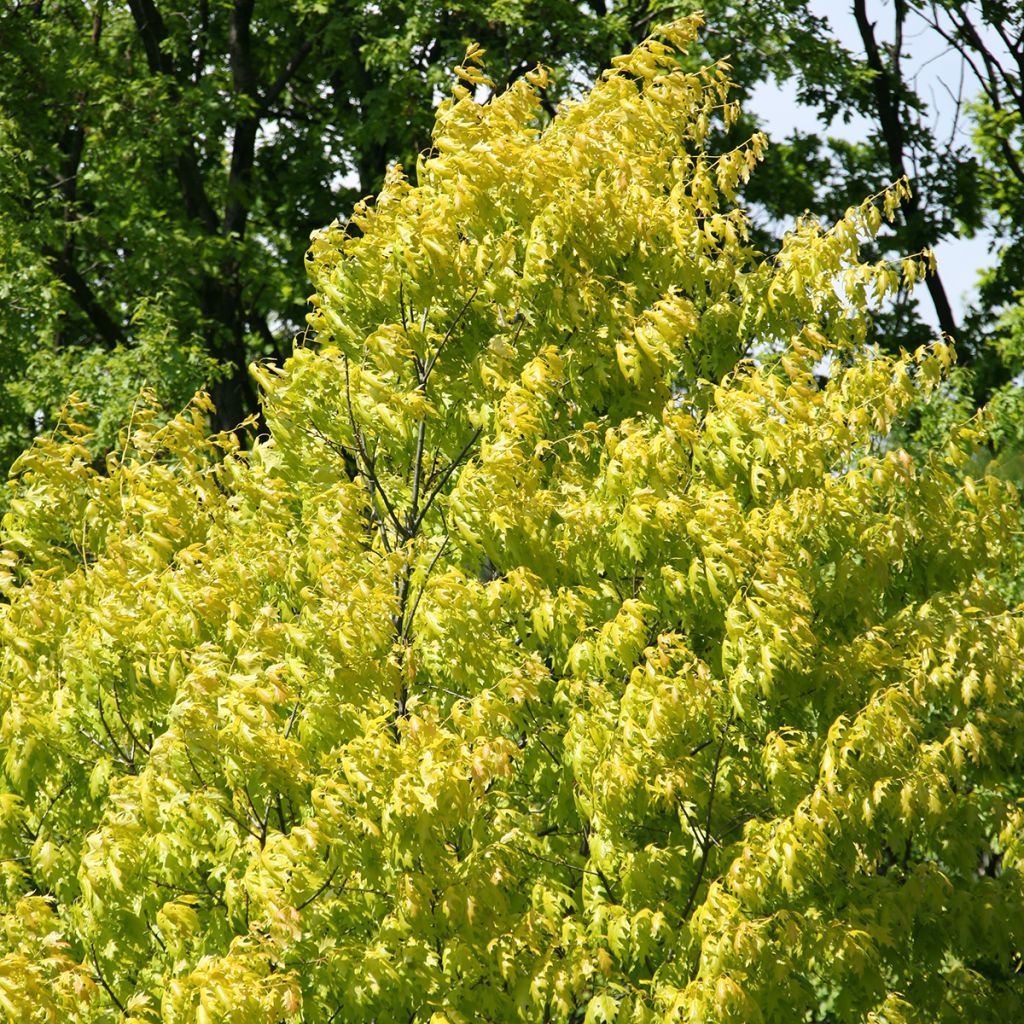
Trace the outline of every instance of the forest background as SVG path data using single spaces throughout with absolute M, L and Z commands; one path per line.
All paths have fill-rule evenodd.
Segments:
M 415 0 L 354 5 L 309 0 L 89 3 L 37 0 L 7 4 L 0 20 L 8 73 L 0 84 L 0 465 L 4 473 L 32 437 L 49 427 L 72 390 L 94 409 L 96 454 L 115 443 L 140 386 L 152 387 L 165 410 L 179 410 L 199 387 L 212 391 L 216 428 L 232 427 L 260 410 L 248 367 L 253 359 L 279 364 L 305 334 L 306 292 L 302 263 L 310 232 L 348 214 L 356 200 L 376 192 L 393 160 L 411 170 L 429 141 L 433 107 L 470 40 L 484 46 L 497 92 L 542 61 L 553 68 L 544 103 L 550 115 L 561 99 L 580 92 L 612 55 L 628 49 L 657 22 L 704 7 L 707 25 L 692 63 L 727 58 L 746 114 L 723 147 L 761 126 L 771 137 L 766 169 L 746 187 L 740 201 L 754 212 L 760 248 L 774 252 L 784 225 L 806 212 L 828 223 L 887 183 L 908 176 L 913 193 L 896 224 L 877 239 L 878 255 L 894 256 L 968 237 L 992 239 L 978 288 L 964 309 L 956 302 L 965 277 L 959 255 L 939 264 L 920 300 L 904 290 L 875 317 L 876 340 L 889 351 L 914 347 L 940 330 L 954 339 L 960 368 L 949 391 L 948 415 L 957 417 L 994 398 L 1004 459 L 1021 443 L 1020 391 L 1012 383 L 1024 363 L 1019 281 L 1024 260 L 1023 17 L 1019 4 L 859 0 L 828 18 L 807 0 L 759 0 L 753 3 L 471 3 L 445 8 Z M 791 132 L 757 117 L 765 97 L 796 95 L 805 121 Z

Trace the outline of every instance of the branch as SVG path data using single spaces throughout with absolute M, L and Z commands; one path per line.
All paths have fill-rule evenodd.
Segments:
M 75 726 L 81 734 L 94 742 L 100 750 L 121 762 L 134 774 L 135 767 L 128 755 L 121 749 L 121 745 L 115 737 L 103 714 L 103 702 L 101 697 L 97 695 L 96 700 L 96 709 L 99 713 L 99 720 L 102 724 L 103 730 L 114 745 L 113 751 L 103 743 L 93 737 L 83 729 Z
M 67 288 L 76 304 L 87 317 L 107 348 L 112 349 L 116 346 L 125 344 L 126 339 L 122 329 L 112 318 L 97 298 L 86 281 L 71 263 L 67 256 L 46 245 L 43 249 L 43 255 L 51 260 L 54 272 L 58 278 Z
M 897 179 L 906 177 L 903 149 L 904 142 L 903 127 L 899 117 L 898 101 L 893 94 L 891 78 L 882 61 L 874 30 L 874 23 L 869 21 L 866 9 L 866 0 L 854 0 L 854 14 L 865 51 L 868 65 L 873 74 L 871 84 L 877 114 L 886 144 L 888 159 L 893 178 Z
M 376 471 L 376 445 L 373 455 L 367 452 L 361 430 L 357 438 L 366 464 L 370 479 L 376 492 L 379 493 L 389 517 L 394 525 L 398 535 L 406 536 L 396 511 L 383 488 Z
M 234 125 L 223 225 L 224 236 L 237 235 L 240 239 L 244 234 L 249 212 L 248 195 L 254 163 L 255 143 L 259 122 L 257 112 L 260 106 L 252 60 L 250 29 L 255 0 L 235 0 L 231 10 L 229 23 L 228 44 L 232 77 L 234 107 L 241 112 Z
M 286 65 L 263 95 L 259 110 L 261 114 L 266 114 L 280 96 L 314 46 L 314 35 L 309 35 L 302 42 Z
M 611 883 L 601 868 L 595 865 L 595 869 L 602 884 L 613 903 L 617 904 L 620 902 L 617 897 L 614 889 Z
M 430 576 L 436 564 L 449 541 L 449 535 L 446 531 L 441 544 L 429 564 L 423 584 L 420 588 L 406 619 L 404 626 L 402 636 L 408 642 L 413 621 L 421 599 L 426 589 L 426 583 Z
M 974 51 L 984 63 L 986 73 L 982 74 L 971 54 L 967 44 L 944 29 L 935 14 L 931 19 L 925 19 L 926 23 L 957 51 L 970 68 L 996 113 L 1002 112 L 1004 108 L 998 85 L 1000 80 L 1018 107 L 1024 109 L 1024 94 L 1016 93 L 1002 66 L 985 46 L 977 31 L 965 14 L 961 11 L 963 22 L 956 27 L 969 41 Z M 1024 167 L 1005 134 L 998 138 L 998 145 L 1011 172 L 1019 182 L 1024 183 Z
M 92 954 L 92 958 L 96 973 L 96 978 L 118 1009 L 122 1015 L 126 1013 L 125 1007 L 118 998 L 106 980 L 100 967 L 94 945 L 90 943 L 90 949 Z
M 147 928 L 156 940 L 162 950 L 166 950 L 166 946 L 163 940 L 151 923 L 147 919 L 146 924 L 147 924 Z
M 340 861 L 331 872 L 323 884 L 310 896 L 296 907 L 296 911 L 301 911 L 313 902 L 329 888 L 334 878 L 341 866 Z M 341 888 L 344 889 L 344 883 Z
M 170 74 L 172 69 L 161 49 L 160 43 L 167 37 L 166 26 L 153 0 L 128 0 L 128 6 L 145 49 L 150 72 Z
M 249 825 L 235 814 L 234 810 L 229 807 L 227 803 L 227 799 L 225 796 L 225 804 L 221 808 L 224 814 L 232 821 L 243 831 L 258 841 L 260 840 L 259 834 L 252 829 Z
M 96 704 L 102 725 L 119 758 L 126 766 L 133 775 L 135 771 L 134 759 L 128 753 L 124 751 L 117 739 L 116 739 L 105 718 L 102 701 L 102 694 L 97 694 Z
M 399 279 L 399 309 L 403 330 L 408 331 L 408 323 L 405 306 L 404 295 L 404 280 L 401 276 Z
M 357 449 L 362 460 L 372 506 L 379 525 L 380 533 L 386 550 L 390 552 L 382 517 L 376 509 L 376 503 L 374 499 L 374 492 L 379 493 L 398 536 L 405 536 L 405 531 L 393 507 L 376 476 L 375 467 L 375 460 L 367 451 L 362 433 L 355 420 L 350 388 L 349 360 L 346 355 L 343 360 L 345 375 L 345 395 L 350 426 Z
M 425 437 L 426 419 L 421 417 L 418 424 L 416 448 L 414 456 L 412 488 L 410 506 L 407 516 L 407 530 L 410 536 L 414 535 L 419 525 L 418 514 L 418 509 Z
M 252 833 L 259 842 L 261 849 L 265 847 L 268 831 L 268 823 L 272 805 L 272 799 L 268 796 L 264 814 L 261 816 L 255 805 L 247 785 L 244 785 L 243 790 L 250 809 L 252 820 L 260 831 L 257 833 Z
M 695 839 L 703 846 L 704 842 L 704 836 L 702 831 L 692 817 L 683 802 L 679 800 L 678 805 L 683 814 L 688 826 L 693 834 Z
M 996 78 L 993 68 L 998 72 L 998 76 L 1009 88 L 1011 78 L 996 56 L 984 43 L 974 25 L 971 21 L 966 10 L 955 11 L 960 16 L 960 28 L 974 48 L 984 61 L 992 79 Z M 1000 35 L 1004 42 L 1008 41 L 1001 31 L 997 19 L 988 22 Z M 1011 54 L 1014 49 L 1007 44 Z M 954 11 L 950 10 L 950 16 L 954 16 Z
M 462 319 L 479 290 L 479 286 L 475 286 L 456 315 L 434 353 L 424 368 L 420 386 L 425 392 L 427 382 L 437 360 L 458 325 Z
M 297 715 L 301 705 L 301 701 L 296 701 L 285 729 L 284 735 L 284 739 L 288 739 L 297 718 Z
M 598 871 L 589 868 L 585 868 L 562 859 L 554 858 L 545 856 L 520 846 L 510 846 L 514 852 L 524 855 L 532 857 L 537 860 L 548 863 L 574 871 L 583 874 L 591 875 L 600 879 L 600 875 Z
M 909 181 L 904 158 L 905 139 L 896 87 L 900 85 L 897 60 L 894 71 L 887 70 L 883 63 L 875 35 L 873 23 L 868 20 L 865 0 L 854 0 L 854 15 L 864 47 L 868 65 L 873 74 L 871 85 L 875 100 L 876 111 L 887 153 L 890 170 L 895 179 L 905 178 Z M 927 276 L 926 283 L 941 330 L 952 338 L 957 332 L 957 325 L 941 279 L 936 272 Z M 934 239 L 925 239 L 923 212 L 916 195 L 912 193 L 905 201 L 904 218 L 913 248 L 922 248 Z M 898 2 L 896 6 L 897 24 L 897 39 L 901 36 L 905 5 Z
M 204 789 L 208 788 L 208 784 L 199 771 L 195 763 L 190 750 L 186 742 L 182 742 L 182 746 L 189 764 L 199 783 Z
M 682 914 L 682 918 L 687 918 L 692 910 L 698 891 L 704 876 L 712 843 L 710 827 L 720 765 L 725 743 L 729 728 L 733 720 L 734 712 L 730 710 L 730 715 L 724 728 L 716 751 L 710 784 L 707 810 L 703 830 L 702 854 L 697 873 Z
M 132 741 L 137 747 L 141 747 L 147 754 L 150 752 L 150 746 L 140 741 L 132 729 L 121 708 L 116 682 L 112 678 L 111 685 L 115 701 L 115 705 L 118 716 Z
M 955 36 L 950 34 L 939 22 L 936 15 L 932 20 L 925 18 L 926 23 L 961 56 L 971 69 L 980 86 L 994 105 L 999 102 L 998 95 L 993 92 L 993 83 L 995 77 L 987 52 L 982 51 L 979 55 L 985 63 L 987 74 L 982 74 L 964 43 Z
M 178 99 L 177 85 L 183 77 L 162 49 L 161 44 L 167 37 L 167 29 L 162 17 L 153 0 L 128 0 L 128 5 L 144 48 L 151 73 L 165 75 L 175 82 L 170 91 L 170 98 L 175 104 Z M 174 164 L 189 218 L 199 221 L 208 233 L 215 233 L 218 227 L 218 219 L 205 191 L 195 152 L 193 139 L 190 135 L 183 142 L 182 151 Z
M 243 786 L 243 791 L 251 809 L 255 821 L 259 827 L 260 832 L 258 837 L 261 848 L 265 846 L 268 833 L 268 827 L 269 819 L 275 800 L 268 795 L 264 812 L 261 818 L 247 787 Z M 296 700 L 284 732 L 284 739 L 288 739 L 296 721 L 301 702 Z M 280 802 L 280 793 L 276 793 L 276 799 L 282 835 L 285 830 L 283 809 Z
M 449 464 L 441 474 L 439 480 L 432 490 L 416 520 L 413 529 L 413 533 L 417 531 L 434 501 L 454 471 L 465 458 L 473 445 L 477 440 L 482 432 L 482 427 L 476 429 L 461 451 Z
M 48 816 L 57 802 L 71 786 L 70 780 L 66 779 L 48 805 L 40 817 L 39 822 L 35 831 L 31 830 L 26 823 L 25 830 L 34 843 L 36 841 Z
M 693 757 L 714 742 L 713 736 L 708 739 L 700 743 L 689 752 L 688 756 Z

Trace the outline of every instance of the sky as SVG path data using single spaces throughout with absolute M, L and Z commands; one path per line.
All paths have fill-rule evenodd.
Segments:
M 919 94 L 928 99 L 940 137 L 946 137 L 953 126 L 954 103 L 946 90 L 947 84 L 955 93 L 960 77 L 960 58 L 945 51 L 944 43 L 929 30 L 919 31 L 908 21 L 904 42 L 904 69 L 908 78 L 915 77 Z M 971 239 L 949 239 L 935 246 L 937 265 L 955 312 L 959 318 L 973 293 L 978 271 L 994 261 L 989 252 L 992 236 L 986 233 Z M 788 83 L 766 84 L 755 90 L 749 106 L 762 119 L 769 137 L 784 138 L 796 128 L 808 131 L 819 129 L 815 112 L 797 102 L 795 85 Z M 863 52 L 851 5 L 843 0 L 812 0 L 813 12 L 827 18 L 836 36 L 850 51 Z M 865 119 L 856 119 L 847 125 L 837 119 L 829 134 L 855 141 L 866 136 L 869 125 Z M 886 38 L 885 27 L 892 17 L 891 4 L 874 1 L 869 7 L 880 40 Z M 934 312 L 922 289 L 921 314 L 934 325 Z M 961 121 L 956 134 L 965 141 L 968 127 Z M 964 85 L 965 94 L 970 96 L 974 91 L 972 82 L 966 78 Z

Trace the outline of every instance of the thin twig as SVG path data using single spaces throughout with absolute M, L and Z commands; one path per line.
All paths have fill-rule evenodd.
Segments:
M 424 449 L 426 422 L 425 418 L 421 417 L 418 423 L 416 448 L 414 458 L 413 477 L 410 506 L 407 516 L 407 529 L 411 537 L 418 525 L 418 509 Z
M 476 429 L 461 451 L 449 464 L 441 474 L 438 481 L 432 490 L 416 520 L 413 531 L 416 532 L 433 503 L 455 470 L 464 459 L 481 434 L 483 427 Z
M 595 870 L 579 866 L 567 861 L 556 858 L 547 857 L 521 847 L 511 847 L 515 852 L 532 857 L 535 859 L 571 870 L 583 874 L 591 875 L 600 879 L 600 873 Z
M 405 531 L 377 476 L 375 468 L 375 459 L 368 451 L 361 431 L 356 422 L 351 398 L 349 360 L 346 355 L 343 360 L 345 379 L 345 393 L 350 427 L 369 482 L 370 498 L 374 504 L 374 492 L 379 493 L 398 535 L 403 536 Z M 377 517 L 382 538 L 384 540 L 386 549 L 391 550 L 388 546 L 381 516 L 377 513 Z
M 446 532 L 438 549 L 427 568 L 425 579 L 419 590 L 405 621 L 402 634 L 404 639 L 408 641 L 413 621 L 417 610 L 426 588 L 426 584 L 436 564 L 449 541 L 449 534 Z
M 434 353 L 426 364 L 421 380 L 421 389 L 425 391 L 427 382 L 434 367 L 441 353 L 475 297 L 479 290 L 479 285 L 476 285 L 453 320 Z
M 182 744 L 187 759 L 193 772 L 201 786 L 207 789 L 207 784 L 205 780 L 195 764 L 190 749 L 186 743 Z
M 331 872 L 323 884 L 310 896 L 296 907 L 296 911 L 300 911 L 313 902 L 328 889 L 341 866 L 340 861 Z M 346 888 L 344 882 L 341 889 Z
M 704 836 L 701 859 L 686 905 L 682 913 L 682 918 L 687 918 L 692 910 L 698 891 L 703 879 L 707 864 L 712 843 L 710 828 L 714 801 L 722 755 L 724 750 L 726 738 L 734 716 L 734 711 L 730 711 L 729 717 L 723 730 L 716 752 L 711 778 L 706 816 L 703 828 Z
M 116 752 L 116 756 L 128 767 L 129 771 L 134 774 L 135 770 L 134 761 L 127 752 L 126 753 L 118 742 L 105 718 L 102 702 L 102 695 L 98 693 L 96 701 L 97 708 L 102 725 Z
M 284 733 L 284 739 L 288 739 L 296 720 L 296 718 L 302 701 L 297 701 L 292 711 Z
M 595 869 L 604 888 L 614 903 L 618 904 L 619 902 L 614 889 L 611 883 L 601 868 L 595 865 Z
M 109 756 L 116 757 L 115 753 L 109 749 L 106 745 L 76 724 L 72 725 L 78 733 Z
M 162 949 L 166 950 L 166 946 L 159 934 L 150 922 L 147 919 L 147 928 L 154 937 Z
M 150 747 L 138 739 L 131 727 L 122 710 L 120 703 L 116 682 L 112 678 L 111 683 L 111 687 L 114 697 L 117 714 L 129 735 L 135 745 L 144 749 L 147 754 L 150 752 Z
M 100 968 L 94 944 L 90 944 L 93 962 L 96 972 L 97 979 L 103 988 L 121 1013 L 125 1014 L 126 1011 L 124 1006 L 118 998 L 106 980 Z
M 40 817 L 36 830 L 32 831 L 25 822 L 24 828 L 26 833 L 35 843 L 46 819 L 61 796 L 70 788 L 71 782 L 66 779 L 48 805 Z

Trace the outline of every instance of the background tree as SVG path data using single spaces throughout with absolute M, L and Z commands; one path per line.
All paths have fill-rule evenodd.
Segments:
M 413 183 L 393 171 L 376 202 L 315 235 L 311 262 L 318 347 L 301 347 L 282 369 L 257 368 L 270 436 L 242 454 L 233 434 L 206 437 L 204 400 L 161 427 L 143 400 L 101 473 L 93 464 L 78 408 L 20 459 L 18 494 L 4 523 L 0 615 L 0 1005 L 15 1020 L 313 1021 L 1000 1021 L 1020 1019 L 1024 994 L 1022 619 L 1005 594 L 1020 565 L 1017 493 L 1009 482 L 963 472 L 985 439 L 984 418 L 934 431 L 914 456 L 897 444 L 900 422 L 942 396 L 954 354 L 943 341 L 896 357 L 870 344 L 869 305 L 924 274 L 926 259 L 864 263 L 858 252 L 908 196 L 902 184 L 856 206 L 830 229 L 806 218 L 769 259 L 749 246 L 747 217 L 731 201 L 765 149 L 757 134 L 735 150 L 707 149 L 737 118 L 721 68 L 682 72 L 675 55 L 698 31 L 684 20 L 615 64 L 587 97 L 543 125 L 543 72 L 531 73 L 486 106 L 473 97 L 488 82 L 471 49 Z
M 600 18 L 568 2 L 496 6 L 482 1 L 447 9 L 408 1 L 357 5 L 294 0 L 240 0 L 224 3 L 165 0 L 36 0 L 5 4 L 0 16 L 5 68 L 0 88 L 0 311 L 1 463 L 5 468 L 38 428 L 37 412 L 48 422 L 75 388 L 108 413 L 96 443 L 110 447 L 140 385 L 148 382 L 166 405 L 179 409 L 201 384 L 212 388 L 217 426 L 233 426 L 258 408 L 246 367 L 253 357 L 286 357 L 303 322 L 305 301 L 300 268 L 309 233 L 379 188 L 389 161 L 411 162 L 429 141 L 435 92 L 472 38 L 493 49 L 493 74 L 504 84 L 533 66 L 543 53 L 593 70 L 626 37 L 627 11 L 611 10 Z M 554 77 L 546 102 L 552 105 L 565 88 L 565 74 Z
M 244 368 L 252 357 L 283 359 L 303 325 L 304 293 L 298 270 L 307 233 L 378 188 L 389 159 L 411 164 L 429 140 L 430 108 L 440 83 L 471 37 L 487 47 L 499 87 L 545 56 L 555 68 L 543 115 L 629 41 L 643 37 L 660 8 L 641 3 L 434 7 L 411 2 L 352 7 L 297 0 L 243 0 L 225 5 L 148 0 L 79 4 L 40 0 L 7 4 L 0 21 L 9 71 L 0 87 L 0 251 L 0 389 L 0 463 L 6 466 L 75 389 L 88 397 L 100 420 L 94 450 L 109 449 L 141 383 L 152 386 L 165 406 L 179 409 L 198 385 L 212 388 L 220 428 L 256 411 L 255 392 Z M 742 96 L 767 80 L 793 81 L 821 121 L 772 146 L 767 172 L 746 193 L 757 243 L 766 252 L 777 245 L 782 226 L 807 210 L 827 222 L 905 173 L 913 191 L 895 223 L 874 241 L 873 255 L 889 257 L 993 224 L 1008 244 L 973 311 L 954 317 L 942 266 L 926 281 L 935 322 L 953 337 L 961 366 L 950 416 L 997 396 L 1004 447 L 1014 450 L 1020 391 L 1007 385 L 1024 365 L 1015 292 L 1020 230 L 1020 13 L 1013 4 L 915 0 L 850 2 L 859 38 L 842 42 L 806 0 L 682 1 L 675 12 L 707 7 L 712 19 L 692 62 L 728 57 Z M 909 40 L 918 49 L 953 47 L 963 54 L 966 77 L 954 96 L 962 124 L 973 95 L 977 142 L 936 136 L 931 101 L 917 88 Z M 900 289 L 874 316 L 876 339 L 891 351 L 922 344 L 931 334 L 909 289 Z M 876 129 L 859 144 L 828 137 L 834 118 L 864 116 Z M 728 146 L 758 126 L 750 115 L 719 143 Z
M 772 172 L 755 181 L 746 198 L 763 211 L 766 242 L 776 224 L 805 210 L 833 220 L 862 193 L 875 191 L 887 182 L 907 176 L 913 194 L 890 229 L 879 240 L 880 255 L 915 250 L 989 227 L 1004 241 L 974 307 L 957 316 L 940 264 L 927 280 L 929 319 L 954 340 L 960 365 L 970 373 L 964 380 L 968 402 L 983 403 L 1000 391 L 1003 401 L 1017 392 L 1004 386 L 1024 367 L 1018 345 L 1007 342 L 1018 302 L 1016 264 L 1022 220 L 1019 205 L 1012 198 L 1020 188 L 1020 77 L 1024 25 L 1018 5 L 958 0 L 897 0 L 893 3 L 854 0 L 847 6 L 856 35 L 841 40 L 825 18 L 815 16 L 808 1 L 740 5 L 707 3 L 714 27 L 704 41 L 710 56 L 732 55 L 735 78 L 747 91 L 761 81 L 797 82 L 799 99 L 817 113 L 819 120 L 785 139 L 774 136 L 768 159 Z M 892 350 L 924 341 L 933 329 L 922 321 L 917 298 L 904 288 L 876 318 L 876 339 Z M 961 75 L 943 83 L 946 95 L 925 95 L 918 78 L 923 63 L 946 51 L 959 55 Z M 860 143 L 829 136 L 834 120 L 861 117 L 874 127 Z M 974 139 L 958 128 L 974 123 Z M 938 107 L 946 110 L 940 134 Z

